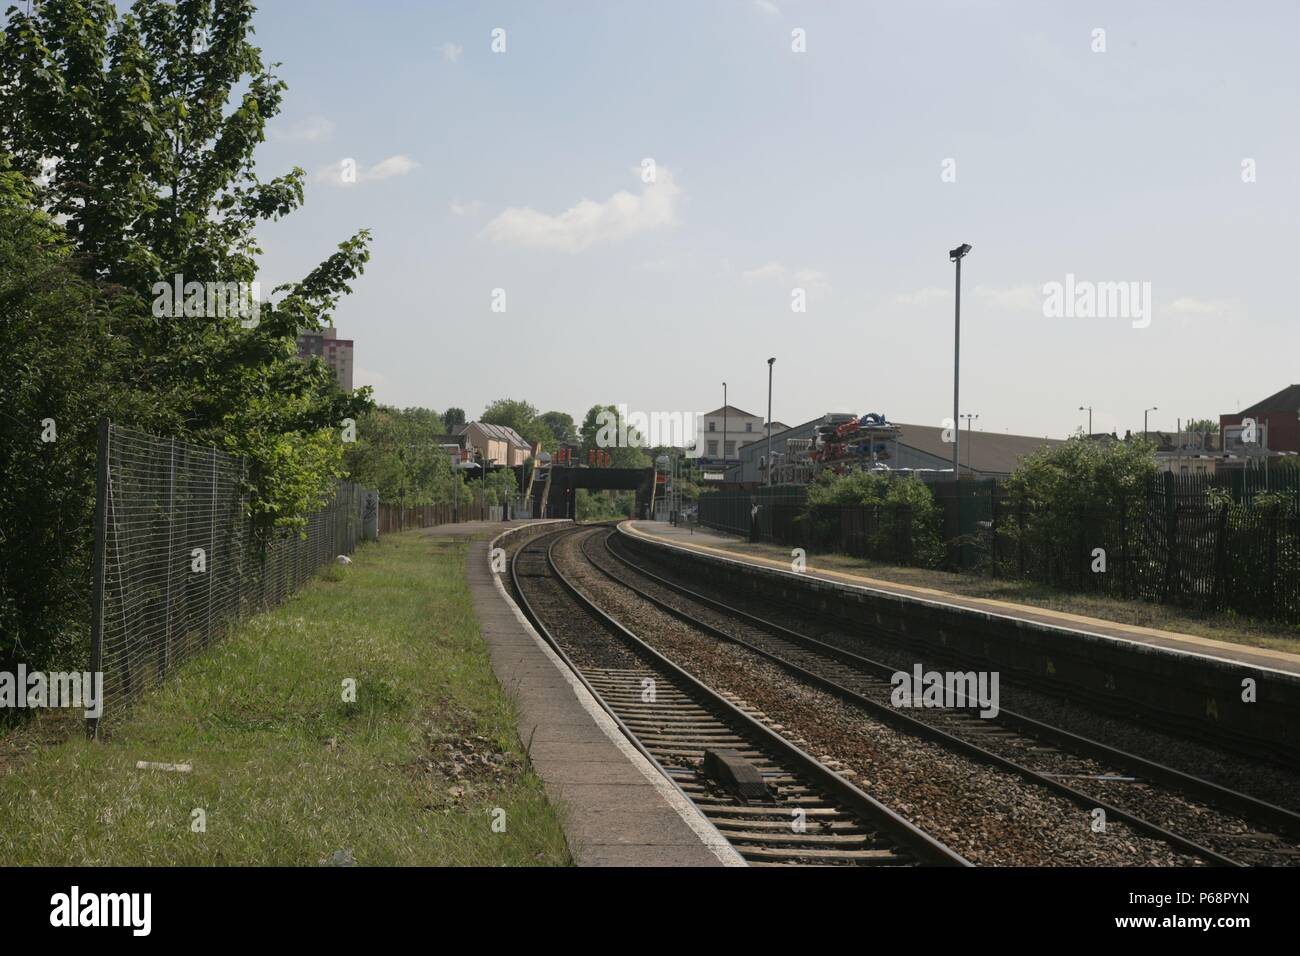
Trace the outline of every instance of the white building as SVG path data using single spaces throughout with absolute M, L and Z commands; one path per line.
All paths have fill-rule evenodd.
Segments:
M 687 457 L 709 462 L 738 459 L 740 449 L 766 438 L 766 427 L 764 418 L 728 405 L 704 414 L 698 418 L 700 430 L 696 446 Z M 781 429 L 774 423 L 773 433 Z

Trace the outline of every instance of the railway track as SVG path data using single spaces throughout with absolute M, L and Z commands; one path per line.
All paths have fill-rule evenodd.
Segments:
M 657 574 L 611 544 L 613 530 L 590 536 L 582 545 L 585 558 L 603 575 L 669 614 L 717 638 L 739 644 L 801 678 L 906 731 L 1010 771 L 1088 808 L 1102 808 L 1107 816 L 1215 865 L 1300 864 L 1300 815 L 1234 790 L 1003 709 L 995 718 L 981 718 L 970 708 L 929 709 L 906 713 L 891 705 L 892 677 L 897 668 L 803 634 Z M 1242 822 L 1218 827 L 1205 823 L 1204 805 Z M 1166 822 L 1154 822 L 1151 814 L 1133 806 L 1147 802 Z M 591 550 L 599 537 L 600 556 Z M 1178 795 L 1171 805 L 1168 794 Z
M 526 541 L 511 557 L 510 575 L 515 594 L 530 621 L 634 743 L 686 795 L 751 865 L 828 865 L 857 866 L 970 865 L 964 858 L 882 805 L 770 726 L 764 715 L 734 697 L 716 692 L 664 657 L 588 599 L 558 568 L 553 549 L 563 537 L 590 529 L 567 529 Z

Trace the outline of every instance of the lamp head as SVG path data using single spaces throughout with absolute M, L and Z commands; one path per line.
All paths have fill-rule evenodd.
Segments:
M 949 255 L 951 261 L 957 261 L 964 257 L 970 252 L 972 248 L 970 244 L 964 243 L 954 249 L 950 250 Z

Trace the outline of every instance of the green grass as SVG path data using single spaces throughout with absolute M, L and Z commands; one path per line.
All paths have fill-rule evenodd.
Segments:
M 76 733 L 50 744 L 50 720 L 18 731 L 3 748 L 13 758 L 0 771 L 0 865 L 315 865 L 347 850 L 359 865 L 556 865 L 570 862 L 562 829 L 522 751 L 511 705 L 494 678 L 464 580 L 465 543 L 411 532 L 362 548 L 349 568 L 331 567 L 280 608 L 251 619 L 117 719 L 106 720 L 101 741 L 89 742 Z M 136 769 L 136 760 L 193 764 L 191 774 Z M 356 703 L 343 701 L 344 679 L 356 679 Z M 206 812 L 206 832 L 192 831 L 193 810 Z M 495 808 L 504 809 L 505 832 L 493 832 Z
M 1168 630 L 1227 642 L 1300 654 L 1300 627 L 1274 622 L 1244 618 L 1232 613 L 1202 613 L 1183 607 L 1057 590 L 1034 582 L 993 578 L 974 572 L 958 574 L 946 571 L 888 565 L 844 555 L 816 553 L 807 555 L 810 567 L 859 574 L 899 584 L 931 588 L 967 597 L 993 599 L 1087 616 L 1118 623 Z M 789 562 L 791 549 L 765 543 L 755 544 L 738 539 L 727 547 Z

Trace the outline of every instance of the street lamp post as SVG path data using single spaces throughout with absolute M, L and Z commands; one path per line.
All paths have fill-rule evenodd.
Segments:
M 770 357 L 767 363 L 769 367 L 769 380 L 767 422 L 767 442 L 766 459 L 767 467 L 766 484 L 771 486 L 773 470 L 771 452 L 771 426 L 772 416 L 771 412 L 772 400 L 772 376 L 775 357 Z
M 723 408 L 724 416 L 724 434 L 721 448 L 724 465 L 723 478 L 725 483 L 726 464 L 727 458 L 727 433 L 728 419 L 727 396 L 727 382 L 722 383 L 724 391 L 724 404 Z
M 1090 437 L 1092 433 L 1092 412 L 1093 410 L 1091 406 L 1079 406 L 1079 411 L 1087 410 L 1088 414 L 1088 436 Z
M 1159 408 L 1154 406 L 1144 410 L 1144 439 L 1149 439 L 1148 420 L 1148 415 L 1150 411 L 1158 410 Z
M 974 414 L 966 413 L 960 417 L 966 419 L 968 427 L 967 456 L 967 467 L 969 472 L 971 468 L 971 448 L 972 444 L 971 437 L 971 424 L 973 420 L 979 418 L 979 414 Z
M 961 260 L 972 250 L 970 245 L 965 243 L 949 251 L 950 261 L 955 262 L 955 303 L 954 346 L 954 389 L 953 406 L 954 438 L 953 465 L 954 481 L 959 480 L 959 451 L 960 439 L 959 416 L 960 303 L 961 281 Z

